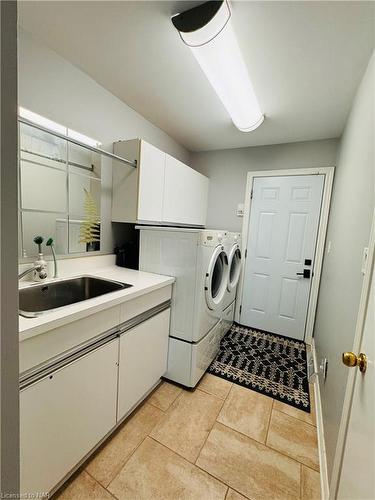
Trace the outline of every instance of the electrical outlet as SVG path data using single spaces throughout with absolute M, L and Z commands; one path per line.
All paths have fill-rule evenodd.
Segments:
M 328 366 L 328 362 L 327 358 L 323 358 L 321 361 L 320 366 L 320 371 L 322 374 L 323 379 L 325 382 L 327 375 Z
M 369 249 L 368 247 L 365 247 L 363 251 L 362 263 L 361 272 L 364 276 L 366 274 L 367 264 Z
M 308 376 L 309 382 L 313 382 L 313 378 L 315 374 L 314 365 L 314 359 L 311 351 L 310 351 L 308 352 L 307 353 L 307 366 Z

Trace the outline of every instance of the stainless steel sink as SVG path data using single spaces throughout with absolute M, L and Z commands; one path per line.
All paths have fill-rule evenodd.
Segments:
M 61 280 L 33 285 L 19 289 L 19 313 L 25 317 L 35 317 L 58 308 L 86 300 L 119 290 L 131 287 L 132 285 L 115 281 L 89 276 L 82 276 L 74 278 Z

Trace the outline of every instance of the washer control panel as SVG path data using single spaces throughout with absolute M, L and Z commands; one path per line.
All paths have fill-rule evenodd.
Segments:
M 216 230 L 218 231 L 212 230 L 204 230 L 203 232 L 202 230 L 201 243 L 205 246 L 210 246 L 214 247 L 223 243 L 226 238 L 227 233 L 224 231 Z

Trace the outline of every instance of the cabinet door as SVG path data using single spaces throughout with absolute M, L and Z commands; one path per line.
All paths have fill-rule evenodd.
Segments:
M 21 391 L 20 396 L 21 479 L 21 493 L 48 492 L 116 425 L 116 411 L 118 362 L 118 338 L 103 346 Z
M 139 178 L 139 168 L 135 168 L 115 160 L 112 163 L 112 221 L 117 222 L 128 222 L 135 223 L 137 219 L 138 198 Z M 140 147 L 140 142 L 137 138 L 133 140 L 115 142 L 113 148 L 115 154 L 130 160 L 136 159 L 139 165 Z
M 206 221 L 207 204 L 209 179 L 181 162 L 166 154 L 163 213 L 163 222 L 172 223 L 204 226 Z
M 168 340 L 169 331 L 170 309 L 167 309 L 126 332 L 120 338 L 119 379 L 118 412 L 118 420 L 124 417 L 142 398 L 157 382 L 166 372 L 167 368 Z
M 138 221 L 155 221 L 160 222 L 162 218 L 163 195 L 164 189 L 165 157 L 165 153 L 144 141 L 141 141 L 139 168 L 139 181 L 138 204 Z

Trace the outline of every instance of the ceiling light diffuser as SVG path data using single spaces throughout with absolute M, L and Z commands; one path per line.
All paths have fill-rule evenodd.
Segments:
M 241 131 L 248 132 L 256 129 L 264 121 L 264 116 L 261 111 L 231 22 L 231 12 L 228 0 L 222 1 L 208 1 L 189 10 L 172 17 L 172 21 L 184 43 L 188 45 L 209 81 L 231 117 L 234 124 Z
M 43 116 L 29 110 L 23 107 L 19 106 L 19 116 L 28 120 L 32 122 L 40 125 L 48 129 L 64 135 L 66 136 L 67 128 Z
M 92 147 L 97 148 L 101 145 L 101 143 L 85 135 L 68 128 L 43 116 L 29 110 L 20 106 L 19 107 L 19 116 L 48 129 L 63 135 L 70 137 L 79 141 L 80 142 Z

